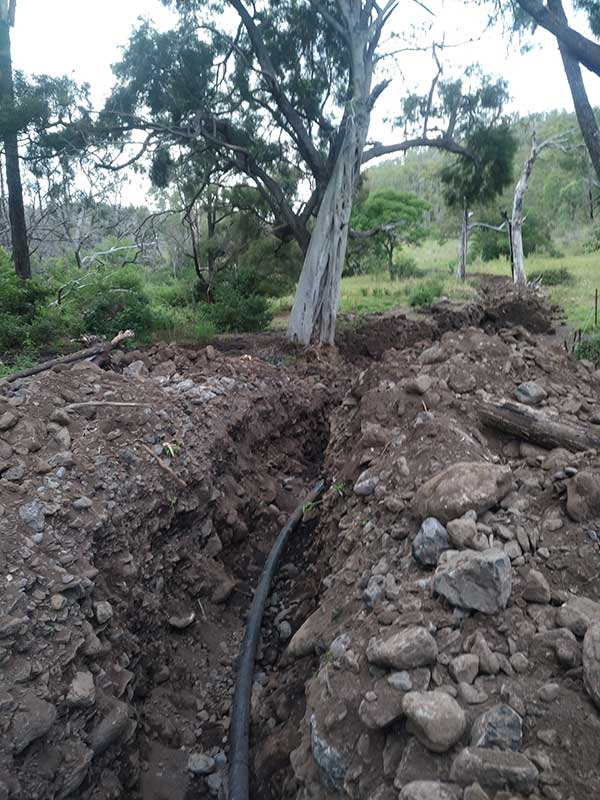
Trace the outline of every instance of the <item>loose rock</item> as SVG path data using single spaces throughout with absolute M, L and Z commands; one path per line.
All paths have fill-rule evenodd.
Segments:
M 469 550 L 459 552 L 449 551 L 441 556 L 433 581 L 433 591 L 444 597 L 451 605 L 492 614 L 506 607 L 510 596 L 512 583 L 512 573 L 510 561 L 507 555 L 501 550 L 492 549 L 481 553 Z
M 425 628 L 415 626 L 406 628 L 386 638 L 379 638 L 375 637 L 370 640 L 367 649 L 367 658 L 371 663 L 400 670 L 405 670 L 428 665 L 436 661 L 438 650 L 435 640 Z
M 458 703 L 450 696 L 442 692 L 410 692 L 404 697 L 403 708 L 411 729 L 423 745 L 434 752 L 445 752 L 455 745 L 463 735 L 466 724 L 464 712 Z

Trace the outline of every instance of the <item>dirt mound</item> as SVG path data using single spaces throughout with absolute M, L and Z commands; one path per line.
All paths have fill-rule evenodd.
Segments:
M 484 313 L 481 324 L 495 330 L 521 325 L 534 333 L 550 334 L 554 332 L 555 324 L 556 310 L 550 306 L 538 288 L 529 286 L 515 286 L 508 277 L 498 276 L 478 276 L 479 283 L 478 290 L 482 297 Z
M 539 797 L 581 800 L 600 792 L 600 775 L 596 750 L 598 671 L 591 634 L 582 641 L 587 628 L 600 619 L 599 549 L 600 505 L 600 458 L 596 452 L 549 451 L 484 427 L 477 412 L 486 397 L 532 396 L 540 409 L 567 424 L 597 426 L 599 376 L 561 350 L 521 329 L 492 336 L 476 328 L 443 334 L 438 343 L 421 342 L 404 351 L 391 351 L 358 377 L 333 418 L 325 468 L 333 483 L 323 503 L 317 535 L 321 576 L 319 607 L 296 632 L 286 652 L 295 669 L 308 671 L 302 743 L 290 753 L 290 766 L 274 775 L 259 770 L 274 741 L 290 742 L 291 728 L 276 713 L 272 700 L 282 679 L 281 672 L 270 681 L 255 712 L 258 770 L 262 797 L 333 798 L 462 797 L 464 788 L 476 782 L 484 788 L 468 796 L 484 799 Z M 413 781 L 432 781 L 427 793 L 419 795 Z M 423 524 L 423 509 L 443 522 Z

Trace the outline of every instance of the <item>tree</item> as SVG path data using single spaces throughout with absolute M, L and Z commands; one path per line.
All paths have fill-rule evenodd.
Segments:
M 467 143 L 469 150 L 475 154 L 475 159 L 456 161 L 444 167 L 441 172 L 446 201 L 450 207 L 462 209 L 462 217 L 460 247 L 457 274 L 458 280 L 465 280 L 466 275 L 469 235 L 474 228 L 480 226 L 485 227 L 486 223 L 470 223 L 473 205 L 488 205 L 512 180 L 513 161 L 517 146 L 517 142 L 513 132 L 506 123 L 495 128 L 478 127 L 468 138 Z
M 562 0 L 548 0 L 546 5 L 538 0 L 494 0 L 496 7 L 513 12 L 514 26 L 517 30 L 534 28 L 538 25 L 553 34 L 556 38 L 573 101 L 577 117 L 598 181 L 600 183 L 600 130 L 586 91 L 581 72 L 580 63 L 600 76 L 600 45 L 571 28 L 565 12 Z M 593 36 L 600 36 L 600 4 L 595 0 L 573 0 L 574 9 L 585 12 Z
M 296 239 L 305 256 L 287 335 L 294 341 L 332 343 L 353 198 L 361 165 L 376 157 L 426 145 L 469 156 L 459 139 L 471 122 L 471 107 L 459 97 L 443 92 L 440 63 L 429 92 L 422 97 L 410 96 L 404 104 L 404 139 L 391 144 L 367 143 L 372 109 L 390 81 L 376 81 L 376 70 L 387 49 L 381 43 L 383 32 L 399 1 L 389 0 L 381 5 L 371 0 L 306 0 L 262 3 L 259 7 L 232 0 L 216 6 L 205 0 L 173 0 L 181 18 L 177 29 L 161 34 L 145 23 L 134 34 L 121 64 L 116 69 L 118 83 L 98 126 L 116 139 L 135 130 L 144 132 L 134 158 L 141 158 L 154 149 L 193 153 L 208 151 L 230 175 L 243 175 L 259 192 L 269 208 L 273 232 L 284 241 Z
M 524 264 L 524 254 L 522 232 L 524 217 L 524 201 L 533 167 L 540 154 L 549 147 L 558 147 L 563 145 L 570 134 L 560 134 L 538 143 L 536 132 L 534 131 L 529 155 L 524 164 L 514 191 L 512 210 L 512 215 L 510 220 L 509 231 L 511 243 L 511 254 L 513 270 L 513 279 L 516 284 L 526 284 L 526 276 Z
M 352 226 L 350 237 L 355 239 L 379 242 L 385 254 L 388 272 L 392 280 L 396 277 L 394 266 L 394 250 L 403 244 L 416 244 L 424 238 L 426 230 L 423 224 L 424 213 L 429 209 L 429 204 L 411 193 L 402 193 L 391 190 L 380 190 L 369 194 L 366 200 L 356 210 L 351 219 Z
M 15 101 L 12 66 L 10 30 L 15 21 L 16 0 L 0 0 L 0 136 L 4 144 L 4 158 L 6 169 L 6 179 L 8 194 L 8 202 L 12 247 L 12 255 L 16 273 L 22 280 L 31 279 L 31 269 L 19 159 L 17 118 L 15 112 Z

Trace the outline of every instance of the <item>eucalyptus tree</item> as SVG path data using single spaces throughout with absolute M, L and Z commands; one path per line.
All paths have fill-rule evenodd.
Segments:
M 491 0 L 493 8 L 501 13 L 512 14 L 513 26 L 517 31 L 532 30 L 539 26 L 555 36 L 570 90 L 577 118 L 598 181 L 600 184 L 600 129 L 592 106 L 588 97 L 581 70 L 583 66 L 600 77 L 600 44 L 593 39 L 600 38 L 600 3 L 596 0 L 571 0 L 574 10 L 584 12 L 592 37 L 582 34 L 570 26 L 562 0 L 548 0 L 544 3 L 539 0 Z
M 15 22 L 16 0 L 0 0 L 0 137 L 4 145 L 4 159 L 6 170 L 6 178 L 13 261 L 17 275 L 24 280 L 31 278 L 31 270 L 24 202 L 19 158 L 18 135 L 18 117 L 16 113 L 11 50 L 11 38 L 10 31 Z
M 390 83 L 381 70 L 381 62 L 395 45 L 386 44 L 391 17 L 400 5 L 398 0 L 273 0 L 253 4 L 228 0 L 216 5 L 206 0 L 164 0 L 179 13 L 175 29 L 161 33 L 145 22 L 135 31 L 116 71 L 117 84 L 97 127 L 116 139 L 130 132 L 139 149 L 125 153 L 121 166 L 150 154 L 166 163 L 186 152 L 191 158 L 209 151 L 224 171 L 246 177 L 268 205 L 274 234 L 285 241 L 295 238 L 305 255 L 288 330 L 289 339 L 299 342 L 333 343 L 342 269 L 346 252 L 353 197 L 361 166 L 379 156 L 429 146 L 469 156 L 460 140 L 469 122 L 469 109 L 463 98 L 444 94 L 439 61 L 428 93 L 400 98 L 402 137 L 398 142 L 368 142 L 372 110 Z M 422 13 L 422 3 L 412 0 L 415 13 Z
M 474 206 L 487 206 L 512 182 L 513 162 L 517 147 L 517 140 L 510 126 L 505 123 L 493 128 L 479 126 L 468 136 L 467 143 L 470 150 L 475 156 L 474 160 L 464 159 L 444 166 L 440 172 L 446 201 L 451 208 L 460 208 L 462 212 L 461 232 L 457 276 L 458 280 L 465 280 L 466 276 L 469 235 L 477 227 L 489 227 L 498 230 L 502 226 L 492 226 L 482 222 L 471 222 Z

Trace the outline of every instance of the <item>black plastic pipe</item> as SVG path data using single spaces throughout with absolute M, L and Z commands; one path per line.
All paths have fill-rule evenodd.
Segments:
M 247 621 L 239 659 L 236 685 L 232 704 L 229 740 L 229 800 L 249 800 L 249 768 L 250 708 L 255 658 L 259 640 L 264 610 L 272 579 L 289 536 L 300 523 L 307 505 L 316 501 L 322 493 L 325 485 L 324 481 L 320 481 L 296 510 L 278 536 L 265 563 L 261 577 L 256 589 Z

